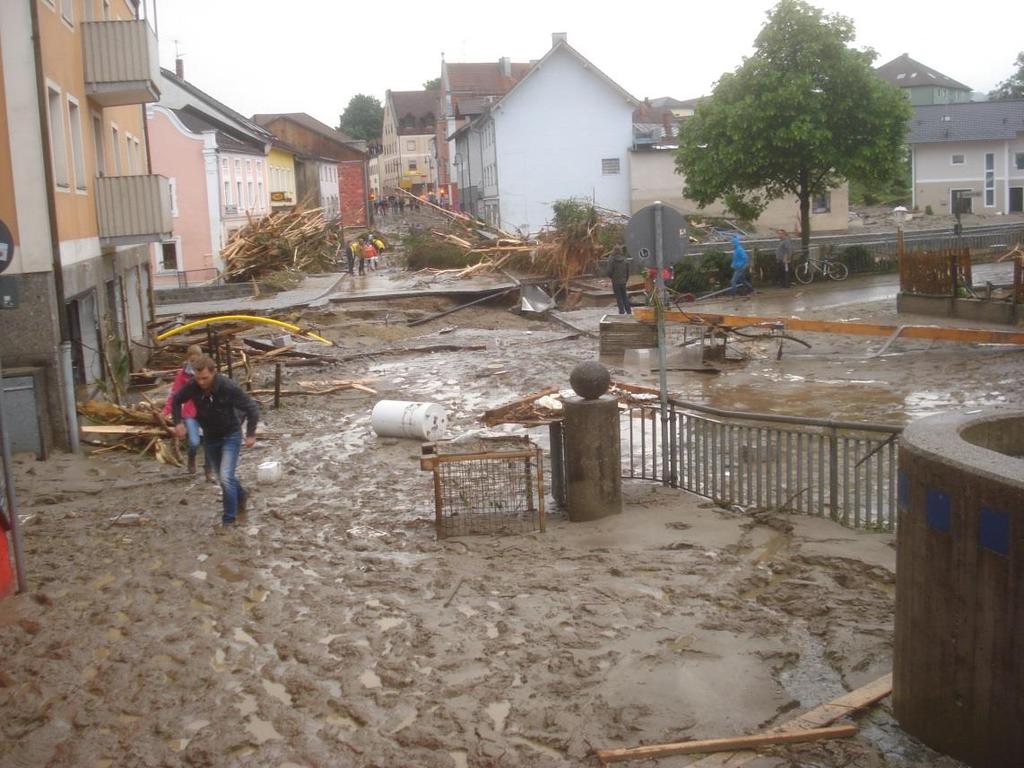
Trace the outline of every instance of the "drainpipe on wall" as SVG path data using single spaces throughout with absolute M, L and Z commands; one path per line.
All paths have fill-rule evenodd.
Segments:
M 58 373 L 58 379 L 65 405 L 65 419 L 69 451 L 75 454 L 79 448 L 78 425 L 72 363 L 70 331 L 65 303 L 64 284 L 55 196 L 52 187 L 52 181 L 54 177 L 45 91 L 45 78 L 42 55 L 38 5 L 37 0 L 27 0 L 30 9 L 37 89 L 38 113 L 43 154 L 44 172 L 47 183 L 47 207 L 51 244 L 53 277 L 57 303 L 58 326 L 61 340 Z

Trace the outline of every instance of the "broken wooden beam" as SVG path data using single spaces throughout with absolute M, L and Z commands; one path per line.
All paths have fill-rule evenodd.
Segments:
M 822 320 L 791 317 L 773 317 L 704 313 L 677 311 L 664 311 L 665 321 L 733 328 L 767 325 L 779 325 L 789 330 L 868 336 L 890 337 L 898 331 L 901 338 L 951 342 L 1024 345 L 1024 332 L 993 330 L 973 328 L 915 325 L 900 326 L 896 325 Z M 655 313 L 652 308 L 636 308 L 633 315 L 643 322 L 655 322 Z
M 686 754 L 700 754 L 753 749 L 781 744 L 787 744 L 852 737 L 859 731 L 855 725 L 844 725 L 824 728 L 714 739 L 689 741 L 610 750 L 597 750 L 596 755 L 604 763 L 643 759 L 651 759 Z
M 770 729 L 767 733 L 780 733 L 811 730 L 828 726 L 846 716 L 880 701 L 892 692 L 893 673 L 889 673 L 870 683 L 792 719 L 775 728 Z M 748 750 L 712 754 L 692 764 L 689 768 L 737 768 L 759 757 L 756 752 Z

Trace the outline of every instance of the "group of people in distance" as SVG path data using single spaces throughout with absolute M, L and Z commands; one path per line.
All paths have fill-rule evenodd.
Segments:
M 358 262 L 358 274 L 362 275 L 366 273 L 367 268 L 378 269 L 378 257 L 388 249 L 388 245 L 381 235 L 373 232 L 367 232 L 354 239 L 346 248 L 347 272 L 351 275 L 355 274 L 356 265 Z
M 627 285 L 630 273 L 630 261 L 625 246 L 617 246 L 613 252 L 609 261 L 608 271 L 616 301 L 619 314 L 632 314 L 632 308 L 627 291 Z M 733 272 L 728 291 L 734 295 L 744 295 L 753 293 L 753 287 L 749 277 L 750 258 L 738 235 L 733 234 L 731 238 L 733 249 L 731 265 Z M 775 255 L 779 270 L 781 287 L 788 287 L 792 286 L 793 246 L 787 230 L 781 228 L 775 231 L 779 239 Z M 649 294 L 656 278 L 656 269 L 649 269 L 647 275 L 647 290 Z M 663 276 L 667 285 L 672 279 L 672 268 L 665 268 Z

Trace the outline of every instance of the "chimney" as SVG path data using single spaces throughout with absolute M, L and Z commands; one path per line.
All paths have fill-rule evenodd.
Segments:
M 552 33 L 552 48 L 562 42 L 567 42 L 567 33 L 563 32 Z
M 499 64 L 501 73 L 504 77 L 511 77 L 511 61 L 509 57 L 501 57 L 499 60 Z
M 178 79 L 184 80 L 184 64 L 183 60 L 180 56 L 175 58 L 175 74 Z

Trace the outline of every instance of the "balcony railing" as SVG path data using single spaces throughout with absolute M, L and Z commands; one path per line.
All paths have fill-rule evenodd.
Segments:
M 160 75 L 157 38 L 147 20 L 85 22 L 81 25 L 83 35 L 86 94 L 104 107 L 149 103 L 158 101 L 160 96 L 159 85 Z
M 96 197 L 98 227 L 101 244 L 105 246 L 116 246 L 159 241 L 170 238 L 172 230 L 171 202 L 168 178 L 156 175 L 139 175 L 97 178 Z

